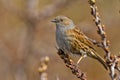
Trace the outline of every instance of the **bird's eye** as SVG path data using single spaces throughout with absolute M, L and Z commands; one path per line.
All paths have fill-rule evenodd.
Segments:
M 61 22 L 63 22 L 63 19 L 60 19 Z

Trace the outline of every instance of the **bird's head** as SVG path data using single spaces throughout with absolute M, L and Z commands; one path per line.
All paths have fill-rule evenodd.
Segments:
M 74 24 L 72 20 L 67 17 L 63 16 L 57 16 L 56 18 L 51 21 L 52 23 L 53 21 L 56 25 L 56 27 L 63 28 L 70 29 L 74 28 Z

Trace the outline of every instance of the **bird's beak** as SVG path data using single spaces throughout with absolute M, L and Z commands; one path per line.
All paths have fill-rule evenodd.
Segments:
M 59 22 L 55 19 L 51 20 L 51 22 L 55 23 Z

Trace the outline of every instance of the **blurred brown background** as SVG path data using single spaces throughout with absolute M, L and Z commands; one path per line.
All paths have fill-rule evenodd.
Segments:
M 65 65 L 58 55 L 56 53 L 57 51 L 55 47 L 56 46 L 55 37 L 55 25 L 49 21 L 56 17 L 54 16 L 60 15 L 64 15 L 70 17 L 81 30 L 88 36 L 94 39 L 99 40 L 101 40 L 99 36 L 96 32 L 97 29 L 90 14 L 90 8 L 88 2 L 88 0 L 0 0 L 0 80 L 40 80 L 40 77 L 38 71 L 39 64 L 40 60 L 41 57 L 48 56 L 50 57 L 50 60 L 47 71 L 49 80 L 56 80 L 56 77 L 59 77 L 60 80 L 78 80 Z M 101 17 L 103 24 L 105 24 L 108 37 L 111 42 L 111 47 L 110 45 L 111 50 L 114 54 L 118 54 L 120 50 L 120 0 L 97 0 L 97 4 Z M 86 73 L 87 75 L 88 80 L 110 80 L 108 73 L 103 67 L 103 66 L 96 61 L 90 58 L 85 58 L 79 64 L 82 71 Z M 97 50 L 102 57 L 105 53 L 100 49 L 98 48 Z M 72 57 L 75 61 L 76 62 L 79 57 L 73 56 Z

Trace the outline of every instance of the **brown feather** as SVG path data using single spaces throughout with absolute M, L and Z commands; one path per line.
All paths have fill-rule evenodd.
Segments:
M 89 41 L 84 34 L 80 30 L 80 29 L 76 27 L 74 29 L 71 29 L 66 31 L 67 36 L 71 36 L 73 38 L 73 37 L 76 37 L 74 39 L 77 39 L 75 40 L 76 42 L 74 42 L 75 45 L 79 45 L 80 46 L 81 43 L 81 46 L 79 49 L 83 46 L 85 46 L 85 45 L 88 46 L 89 48 L 92 48 L 93 50 L 96 50 L 93 48 L 93 45 L 92 42 Z M 78 40 L 80 40 L 78 41 Z M 74 40 L 73 40 L 74 41 Z M 83 45 L 82 45 L 83 44 Z M 75 47 L 76 47 L 76 46 Z

